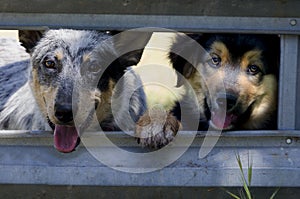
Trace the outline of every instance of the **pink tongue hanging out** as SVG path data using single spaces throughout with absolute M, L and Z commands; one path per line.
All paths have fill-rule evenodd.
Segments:
M 55 125 L 54 136 L 54 145 L 57 150 L 64 153 L 72 152 L 75 148 L 77 144 L 77 140 L 79 139 L 78 133 L 75 127 L 63 126 L 59 125 Z
M 237 116 L 232 113 L 215 112 L 212 112 L 211 119 L 212 123 L 219 129 L 225 129 L 229 128 L 232 124 L 237 118 Z

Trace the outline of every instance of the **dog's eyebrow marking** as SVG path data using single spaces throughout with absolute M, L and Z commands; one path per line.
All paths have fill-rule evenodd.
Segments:
M 228 63 L 230 59 L 230 54 L 228 49 L 224 43 L 220 41 L 215 41 L 211 46 L 211 52 L 214 52 L 219 55 L 223 63 Z
M 263 64 L 261 59 L 262 57 L 262 51 L 258 49 L 253 49 L 255 50 L 251 50 L 247 52 L 242 56 L 241 63 L 241 67 L 242 69 L 246 69 L 247 68 L 249 64 L 254 64 L 261 68 L 262 69 L 263 69 L 262 66 Z
M 58 60 L 62 60 L 64 56 L 63 52 L 61 51 L 63 50 L 56 50 L 55 52 L 55 56 Z
M 250 60 L 253 59 L 261 59 L 261 57 L 262 51 L 258 49 L 254 49 L 254 50 L 249 51 L 244 54 L 243 57 L 244 57 Z
M 91 56 L 90 53 L 87 53 L 83 54 L 82 58 L 83 62 L 87 62 L 91 60 Z

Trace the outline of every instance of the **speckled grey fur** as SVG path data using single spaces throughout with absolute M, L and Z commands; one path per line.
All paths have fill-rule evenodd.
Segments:
M 38 74 L 38 78 L 40 86 L 44 85 L 48 87 L 58 88 L 65 88 L 64 82 L 71 79 L 74 85 L 78 86 L 76 78 L 80 78 L 81 66 L 83 58 L 82 53 L 92 51 L 96 49 L 95 53 L 104 64 L 106 56 L 112 56 L 116 58 L 118 54 L 115 51 L 112 41 L 101 44 L 100 43 L 111 36 L 105 34 L 92 31 L 55 30 L 54 30 L 49 30 L 31 51 L 31 61 L 25 60 L 21 62 L 10 63 L 3 61 L 3 65 L 0 70 L 0 89 L 1 93 L 0 98 L 1 102 L 0 107 L 0 129 L 15 129 L 38 130 L 50 130 L 47 120 L 48 114 L 42 111 L 37 99 L 40 94 L 33 90 L 33 84 L 32 71 L 36 70 L 34 74 Z M 68 54 L 71 59 L 62 61 L 62 70 L 60 74 L 54 77 L 50 73 L 46 74 L 42 71 L 41 65 L 42 61 L 45 56 L 53 56 L 53 51 L 58 48 L 63 49 L 63 52 Z M 132 106 L 130 112 L 134 113 L 136 117 L 144 112 L 146 105 L 143 91 L 141 88 L 134 92 L 133 100 L 134 106 Z M 129 90 L 133 89 L 135 84 L 140 81 L 133 73 L 130 77 L 135 78 L 124 82 L 125 87 L 129 92 L 122 90 L 122 98 L 131 98 L 125 93 L 133 93 Z M 118 115 L 114 115 L 115 118 L 123 118 L 121 111 Z M 71 89 L 64 90 L 65 93 L 72 92 Z M 74 70 L 74 67 L 78 67 L 78 70 Z M 121 99 L 118 103 L 125 101 Z M 111 121 L 113 125 L 116 121 Z M 77 91 L 81 89 L 76 87 Z M 55 41 L 58 37 L 59 40 Z M 110 119 L 115 120 L 111 117 Z

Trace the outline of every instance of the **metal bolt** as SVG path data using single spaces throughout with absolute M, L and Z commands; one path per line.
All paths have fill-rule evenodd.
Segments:
M 292 143 L 292 139 L 290 138 L 286 138 L 286 144 L 291 144 Z
M 123 2 L 123 6 L 125 6 L 129 5 L 130 1 L 131 0 L 124 0 Z
M 290 21 L 290 25 L 293 26 L 295 26 L 297 24 L 297 20 L 295 19 L 291 19 Z

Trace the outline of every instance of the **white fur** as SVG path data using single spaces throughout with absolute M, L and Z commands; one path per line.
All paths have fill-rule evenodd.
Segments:
M 31 89 L 28 83 L 24 84 L 17 92 L 12 95 L 6 103 L 4 107 L 2 112 L 0 112 L 0 128 L 2 129 L 7 128 L 5 129 L 24 130 L 51 130 L 47 122 L 46 122 L 39 109 L 32 94 Z

